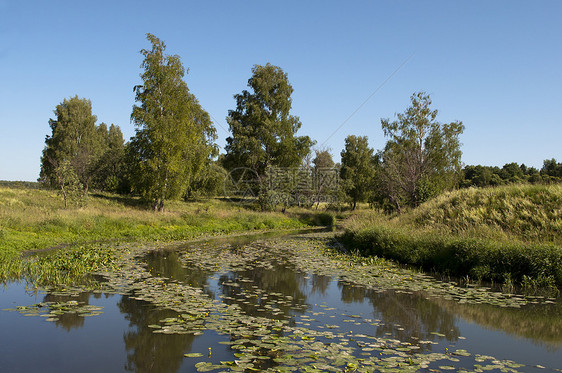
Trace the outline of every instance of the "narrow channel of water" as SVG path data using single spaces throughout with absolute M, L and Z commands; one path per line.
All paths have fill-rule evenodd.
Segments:
M 139 299 L 136 292 L 123 295 L 86 292 L 71 296 L 29 291 L 23 283 L 12 283 L 0 289 L 0 310 L 35 304 L 67 304 L 93 307 L 79 312 L 61 314 L 54 319 L 37 307 L 35 314 L 30 311 L 0 312 L 0 371 L 5 372 L 74 372 L 186 372 L 197 371 L 195 364 L 203 362 L 218 364 L 222 361 L 235 361 L 248 346 L 253 346 L 256 355 L 251 367 L 258 370 L 272 369 L 302 371 L 304 366 L 322 371 L 322 365 L 315 366 L 316 356 L 300 356 L 296 345 L 282 344 L 292 348 L 290 352 L 279 351 L 270 343 L 256 343 L 251 339 L 269 338 L 269 334 L 255 334 L 256 324 L 235 333 L 225 333 L 230 322 L 252 323 L 246 320 L 269 320 L 282 326 L 271 332 L 278 338 L 289 336 L 288 328 L 293 331 L 291 338 L 302 334 L 302 339 L 311 339 L 310 350 L 336 347 L 358 359 L 398 355 L 402 362 L 411 354 L 439 354 L 450 360 L 427 363 L 420 371 L 473 370 L 481 365 L 494 371 L 492 361 L 507 360 L 522 364 L 508 369 L 525 372 L 562 371 L 562 304 L 558 301 L 512 308 L 488 304 L 467 304 L 444 297 L 429 296 L 426 292 L 363 286 L 343 278 L 303 270 L 295 261 L 293 252 L 281 250 L 279 241 L 272 245 L 265 241 L 252 244 L 247 239 L 233 243 L 207 244 L 194 255 L 190 246 L 173 250 L 154 251 L 140 259 L 151 277 L 163 278 L 169 285 L 183 284 L 202 291 L 200 295 L 237 311 L 236 315 L 213 328 L 201 320 L 202 331 L 182 334 L 165 332 L 168 321 L 182 319 L 177 310 L 167 309 Z M 279 358 L 290 353 L 304 365 L 296 365 Z M 238 261 L 226 269 L 213 267 L 222 261 Z M 386 360 L 377 370 L 394 367 Z M 101 315 L 96 313 L 95 307 L 103 307 Z M 231 368 L 238 371 L 244 368 L 242 364 Z M 469 356 L 452 353 L 465 350 Z M 306 337 L 309 330 L 316 337 Z M 404 369 L 404 363 L 393 368 Z

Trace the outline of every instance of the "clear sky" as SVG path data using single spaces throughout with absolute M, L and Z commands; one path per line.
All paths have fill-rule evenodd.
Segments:
M 167 54 L 178 54 L 189 73 L 186 78 L 187 85 L 214 120 L 221 148 L 229 134 L 225 119 L 229 109 L 235 109 L 234 94 L 246 89 L 252 66 L 269 62 L 282 68 L 287 74 L 294 89 L 292 113 L 300 117 L 302 124 L 299 134 L 308 135 L 321 145 L 330 147 L 337 161 L 348 134 L 368 136 L 371 148 L 382 149 L 385 141 L 379 120 L 406 110 L 413 92 L 424 91 L 430 94 L 440 122 L 462 121 L 467 128 L 461 138 L 464 164 L 501 165 L 514 161 L 540 168 L 544 159 L 562 159 L 562 1 L 401 1 L 242 1 L 116 1 L 0 0 L 0 180 L 37 180 L 45 135 L 51 134 L 48 123 L 57 104 L 74 95 L 90 99 L 99 121 L 120 126 L 127 140 L 135 133 L 129 117 L 134 103 L 133 86 L 140 83 L 140 49 L 150 47 L 144 34 L 153 33 L 167 44 Z

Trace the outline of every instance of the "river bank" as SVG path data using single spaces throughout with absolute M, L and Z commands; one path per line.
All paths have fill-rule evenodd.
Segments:
M 216 199 L 209 199 L 192 202 L 169 201 L 165 213 L 153 213 L 140 198 L 103 193 L 88 196 L 84 206 L 65 209 L 56 191 L 27 188 L 16 188 L 0 187 L 0 260 L 13 258 L 25 251 L 44 249 L 61 245 L 77 245 L 99 241 L 111 240 L 115 242 L 132 241 L 173 241 L 190 239 L 207 235 L 228 234 L 238 232 L 297 229 L 330 223 L 331 215 L 320 212 L 296 211 L 285 214 L 280 213 L 255 211 L 252 207 L 226 200 Z
M 379 256 L 427 270 L 460 277 L 467 277 L 475 281 L 491 281 L 521 286 L 528 289 L 541 288 L 553 288 L 562 286 L 562 185 L 527 185 L 478 189 L 474 188 L 447 193 L 403 215 L 388 217 L 376 212 L 363 212 L 345 222 L 345 233 L 340 237 L 345 244 L 367 256 Z
M 67 283 L 82 279 L 87 273 L 111 262 L 114 255 L 114 248 L 125 242 L 182 242 L 209 237 L 272 231 L 285 231 L 332 224 L 334 218 L 328 213 L 295 209 L 285 214 L 273 212 L 255 211 L 252 206 L 222 199 L 207 199 L 193 202 L 169 201 L 165 213 L 154 213 L 138 198 L 104 193 L 89 195 L 83 206 L 75 206 L 65 209 L 56 191 L 24 187 L 0 187 L 0 281 L 26 279 L 33 283 Z M 53 255 L 34 255 L 54 249 Z

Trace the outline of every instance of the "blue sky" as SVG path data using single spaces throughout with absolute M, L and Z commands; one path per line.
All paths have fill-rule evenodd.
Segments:
M 273 63 L 286 72 L 293 87 L 293 114 L 300 117 L 302 124 L 299 134 L 311 136 L 320 145 L 330 147 L 337 161 L 348 134 L 368 136 L 371 147 L 381 149 L 385 142 L 379 121 L 407 108 L 411 94 L 422 90 L 430 94 L 440 122 L 462 121 L 467 128 L 461 138 L 464 164 L 500 165 L 509 162 L 517 162 L 540 168 L 544 159 L 562 159 L 562 2 L 557 1 L 243 1 L 38 1 L 0 0 L 0 180 L 35 180 L 39 173 L 39 161 L 54 109 L 63 99 L 76 95 L 90 99 L 99 122 L 119 124 L 127 140 L 135 132 L 129 119 L 134 100 L 132 87 L 140 82 L 140 49 L 150 47 L 144 35 L 151 32 L 167 43 L 167 53 L 179 55 L 188 71 L 187 85 L 214 120 L 221 147 L 229 134 L 225 118 L 229 110 L 235 107 L 233 95 L 245 89 L 254 64 Z M 372 96 L 347 122 L 343 123 L 371 94 Z

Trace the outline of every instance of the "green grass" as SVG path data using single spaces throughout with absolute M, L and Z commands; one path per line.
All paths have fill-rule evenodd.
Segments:
M 540 286 L 545 287 L 562 286 L 562 185 L 526 185 L 479 189 L 474 188 L 446 193 L 403 215 L 388 217 L 373 211 L 362 211 L 346 221 L 343 239 L 348 245 L 359 250 L 365 255 L 377 255 L 407 264 L 457 276 L 469 276 L 475 279 L 517 283 L 530 287 Z
M 418 227 L 429 227 L 462 234 L 466 232 L 475 233 L 480 236 L 505 237 L 510 239 L 514 237 L 525 242 L 549 242 L 562 244 L 562 185 L 515 185 L 481 189 L 472 188 L 446 193 L 439 197 L 424 204 L 406 216 L 401 220 L 412 223 Z
M 154 213 L 140 199 L 109 194 L 96 194 L 88 197 L 85 207 L 64 209 L 61 197 L 55 191 L 23 188 L 0 187 L 0 260 L 13 258 L 23 252 L 30 250 L 43 249 L 65 244 L 78 244 L 95 241 L 105 241 L 109 240 L 126 241 L 183 240 L 205 235 L 225 234 L 245 231 L 300 228 L 330 220 L 325 217 L 313 217 L 296 212 L 287 214 L 258 212 L 233 203 L 212 199 L 196 202 L 168 201 L 164 213 Z
M 102 268 L 106 269 L 113 268 L 113 261 L 115 257 L 115 250 L 98 244 L 91 244 L 65 248 L 52 253 L 49 255 L 38 255 L 30 256 L 25 258 L 17 257 L 10 260 L 0 260 L 0 283 L 4 283 L 24 279 L 30 284 L 35 286 L 59 284 L 71 284 L 79 282 L 85 284 L 90 274 Z

